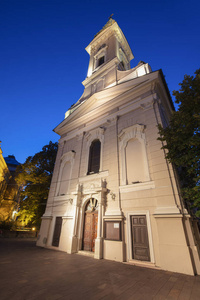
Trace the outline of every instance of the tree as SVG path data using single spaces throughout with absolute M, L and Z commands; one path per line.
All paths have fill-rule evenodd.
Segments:
M 191 76 L 185 75 L 183 81 L 179 84 L 181 87 L 179 91 L 172 91 L 176 99 L 175 102 L 179 105 L 178 110 L 173 112 L 168 128 L 163 128 L 160 124 L 159 126 L 160 140 L 164 142 L 163 149 L 167 149 L 166 157 L 176 168 L 180 178 L 182 195 L 187 207 L 189 206 L 196 215 L 200 218 L 200 68 L 195 72 L 195 76 Z
M 22 189 L 20 203 L 20 207 L 18 215 L 18 219 L 25 222 L 26 225 L 39 227 L 41 217 L 44 213 L 47 199 L 52 176 L 57 150 L 58 144 L 50 141 L 49 144 L 44 146 L 41 151 L 37 153 L 33 156 L 29 156 L 26 160 L 24 164 L 20 165 L 18 170 L 18 174 L 15 180 Z

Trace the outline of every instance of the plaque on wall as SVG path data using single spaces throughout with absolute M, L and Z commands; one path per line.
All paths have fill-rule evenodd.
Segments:
M 121 240 L 121 221 L 105 221 L 105 224 L 104 229 L 105 227 L 104 235 L 106 240 L 122 241 Z

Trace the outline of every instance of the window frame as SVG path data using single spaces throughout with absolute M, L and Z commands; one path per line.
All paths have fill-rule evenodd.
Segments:
M 93 141 L 98 139 L 99 140 L 101 144 L 100 155 L 100 163 L 99 172 L 102 172 L 103 168 L 103 157 L 104 139 L 104 133 L 105 129 L 103 127 L 99 127 L 90 131 L 85 134 L 86 146 L 86 153 L 85 170 L 84 174 L 85 176 L 89 175 L 88 173 L 89 159 L 90 151 L 90 147 Z
M 100 67 L 105 64 L 107 57 L 107 50 L 108 46 L 106 44 L 101 48 L 100 46 L 100 48 L 94 56 L 93 69 L 93 71 L 95 71 Z M 99 65 L 99 59 L 101 59 L 101 57 L 104 57 L 104 61 L 103 63 Z
M 89 154 L 88 167 L 88 171 L 87 173 L 88 175 L 91 174 L 99 173 L 100 168 L 101 152 L 101 143 L 99 139 L 94 139 L 96 140 L 93 140 L 90 146 Z M 98 170 L 95 170 L 95 166 L 96 168 L 95 162 L 94 162 L 96 158 L 98 158 L 98 162 L 97 167 Z M 95 149 L 95 145 L 97 145 L 97 142 L 99 146 L 98 149 Z M 95 151 L 98 151 L 98 153 L 93 152 Z
M 76 154 L 75 151 L 72 150 L 63 154 L 60 160 L 60 166 L 58 178 L 57 182 L 56 191 L 55 195 L 58 196 L 62 196 L 58 193 L 60 192 L 60 188 L 62 180 L 63 170 L 65 166 L 65 165 L 68 161 L 70 164 L 70 168 L 69 173 L 70 171 L 69 180 L 69 184 L 71 179 L 73 166 L 74 165 L 75 155 Z M 70 184 L 68 185 L 67 194 L 68 194 L 70 188 Z
M 136 124 L 132 126 L 124 129 L 120 132 L 119 136 L 119 146 L 121 162 L 120 175 L 120 181 L 122 186 L 128 185 L 127 182 L 127 178 L 126 157 L 126 147 L 128 143 L 129 140 L 134 139 L 138 139 L 141 144 L 144 164 L 145 180 L 142 182 L 137 184 L 142 184 L 145 182 L 150 181 L 150 176 L 148 163 L 146 147 L 146 142 L 144 130 L 145 126 L 140 124 Z

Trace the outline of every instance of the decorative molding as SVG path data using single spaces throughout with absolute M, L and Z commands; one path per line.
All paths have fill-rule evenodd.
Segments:
M 85 135 L 86 140 L 88 144 L 87 146 L 89 146 L 94 139 L 99 139 L 101 141 L 103 133 L 104 135 L 105 128 L 103 127 L 99 127 L 95 129 L 94 129 L 89 132 L 88 131 Z
M 145 125 L 136 124 L 132 126 L 127 128 L 123 129 L 118 136 L 119 136 L 120 146 L 121 149 L 125 143 L 126 145 L 127 143 L 130 139 L 136 138 L 145 140 L 143 139 L 145 139 L 144 128 L 145 130 Z
M 69 198 L 68 199 L 69 195 L 58 195 L 60 196 L 55 196 L 54 199 L 56 202 L 64 202 L 68 204 L 69 202 L 72 206 L 73 200 L 73 198 Z
M 83 189 L 82 191 L 83 195 L 90 195 L 91 198 L 93 194 L 98 194 L 100 192 L 107 192 L 107 188 L 103 186 L 105 185 L 101 183 L 104 182 L 100 179 L 98 180 L 94 180 L 90 182 L 85 182 L 83 185 Z
M 156 93 L 157 85 L 158 87 L 157 81 L 156 83 L 155 81 L 151 83 L 151 89 L 152 93 Z
M 61 158 L 61 162 L 64 163 L 68 161 L 72 162 L 73 158 L 74 160 L 75 154 L 76 154 L 74 150 L 72 150 L 68 152 L 63 154 Z
M 96 81 L 97 85 L 100 81 L 102 81 L 104 82 L 105 80 L 105 76 L 101 76 L 99 79 L 99 80 Z
M 57 184 L 56 191 L 55 195 L 58 196 L 60 188 L 62 176 L 63 170 L 65 166 L 66 163 L 69 162 L 70 162 L 70 170 L 69 183 L 71 179 L 72 172 L 74 161 L 75 156 L 76 152 L 72 150 L 63 154 L 60 160 L 61 163 L 59 173 Z M 69 185 L 68 187 L 68 192 L 69 190 Z
M 108 119 L 106 124 L 113 125 L 114 122 L 114 126 L 116 124 L 119 119 L 119 116 L 117 115 L 113 117 L 112 117 L 109 119 Z
M 140 104 L 140 107 L 144 110 L 152 109 L 155 102 L 154 98 L 152 101 L 147 102 Z
M 79 141 L 82 139 L 84 132 L 81 134 L 77 134 L 76 136 L 76 140 Z
M 113 31 L 108 30 L 110 31 L 105 32 L 105 30 L 103 36 L 99 36 L 99 35 L 95 37 L 93 41 L 86 47 L 86 51 L 91 55 L 91 54 L 96 52 L 98 49 L 100 44 L 101 46 L 102 42 L 106 42 L 104 41 L 109 37 L 113 35 Z M 90 49 L 89 51 L 89 47 L 90 45 Z
M 130 48 L 126 40 L 126 38 L 125 40 L 123 36 L 122 36 L 120 31 L 119 28 L 117 28 L 114 30 L 114 34 L 117 39 L 122 46 L 123 44 L 123 49 L 125 53 L 129 60 L 130 62 L 134 57 Z
M 94 180 L 89 182 L 85 182 L 83 185 L 83 193 L 84 195 L 87 191 L 87 195 L 89 192 L 89 194 L 95 192 L 95 193 L 102 189 L 101 183 L 101 179 L 97 180 L 95 180 L 94 182 Z
M 155 188 L 155 182 L 153 181 L 147 181 L 149 182 L 144 182 L 133 184 L 121 186 L 119 188 L 121 193 L 125 193 L 137 191 L 142 190 L 152 189 Z
M 111 70 L 115 68 L 116 63 L 119 63 L 119 61 L 117 57 L 114 57 L 114 58 L 109 61 L 108 61 L 95 69 L 91 75 L 85 79 L 82 83 L 85 87 L 85 88 L 92 84 L 96 83 L 96 81 L 100 74 L 102 75 L 100 76 L 106 76 L 109 72 Z
M 40 218 L 43 219 L 48 219 L 52 220 L 53 218 L 52 214 L 51 216 L 44 215 Z
M 178 215 L 180 215 L 180 211 L 178 207 L 176 206 L 169 206 L 167 207 L 157 207 L 154 212 L 154 217 L 156 217 L 160 215 L 173 215 L 171 214 L 175 215 L 173 214 Z
M 104 171 L 97 173 L 89 175 L 83 177 L 79 177 L 79 182 L 82 183 L 89 181 L 91 182 L 92 181 L 97 179 L 101 179 L 109 176 L 109 172 L 107 170 L 105 171 Z
M 111 191 L 108 193 L 111 195 L 111 199 L 114 201 L 115 201 L 116 195 L 116 194 Z
M 104 138 L 105 127 L 99 127 L 97 128 L 92 130 L 86 133 L 85 136 L 86 141 L 87 145 L 86 161 L 86 165 L 85 174 L 87 174 L 88 170 L 89 154 L 90 150 L 90 146 L 93 140 L 98 139 L 101 143 L 100 163 L 99 173 L 100 172 L 102 171 L 103 157 Z
M 103 47 L 101 48 L 100 46 L 100 50 L 99 48 L 96 53 L 93 57 L 95 58 L 93 59 L 98 59 L 98 57 L 102 55 L 102 52 L 105 56 L 107 51 L 108 46 L 105 44 L 101 46 Z
M 146 149 L 146 140 L 144 131 L 145 127 L 145 125 L 137 124 L 134 125 L 124 129 L 120 132 L 118 136 L 119 140 L 119 148 L 121 160 L 121 166 L 120 170 L 121 180 L 122 186 L 127 186 L 127 176 L 126 155 L 126 147 L 128 143 L 128 141 L 132 139 L 136 139 L 141 143 L 143 159 L 144 166 L 144 170 L 145 182 L 151 181 L 150 180 L 149 169 L 148 165 Z
M 106 220 L 104 221 L 109 220 L 107 221 L 112 220 L 121 221 L 125 219 L 126 218 L 122 215 L 105 215 L 104 217 L 103 215 L 103 220 Z

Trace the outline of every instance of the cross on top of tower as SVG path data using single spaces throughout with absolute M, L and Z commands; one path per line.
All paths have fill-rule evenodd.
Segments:
M 110 19 L 108 20 L 112 19 L 112 16 L 115 14 L 112 13 L 109 17 L 108 19 Z

